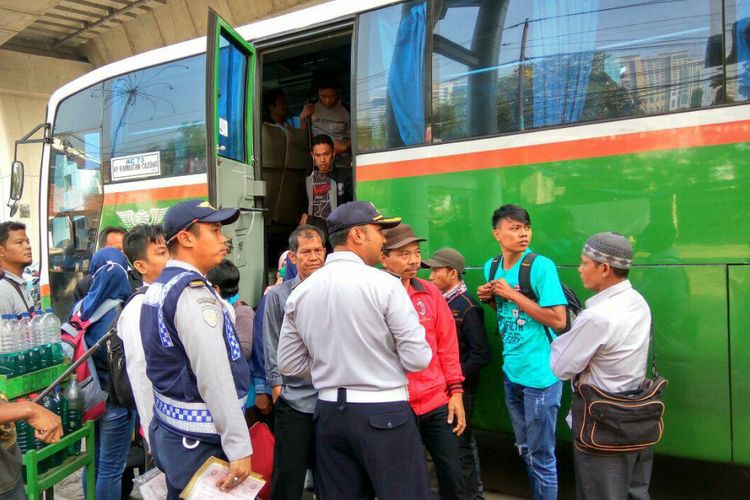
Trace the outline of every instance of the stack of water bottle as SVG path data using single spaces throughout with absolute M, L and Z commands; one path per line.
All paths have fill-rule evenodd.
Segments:
M 10 378 L 27 374 L 62 363 L 63 355 L 60 333 L 61 324 L 50 308 L 43 313 L 40 308 L 32 319 L 29 313 L 24 313 L 19 316 L 12 314 L 5 314 L 0 317 L 0 374 L 5 375 Z
M 61 417 L 64 431 L 67 434 L 80 428 L 82 424 L 82 416 L 84 408 L 84 398 L 80 386 L 76 380 L 75 375 L 71 375 L 70 379 L 64 393 L 59 386 L 51 393 L 37 403 Z M 26 421 L 18 421 L 16 425 L 17 441 L 21 454 L 33 449 L 39 449 L 45 446 L 43 442 L 35 439 L 34 430 Z M 51 468 L 62 464 L 66 457 L 78 455 L 80 451 L 80 441 L 76 441 L 73 445 L 42 461 L 39 465 L 39 473 L 43 473 Z M 30 398 L 35 399 L 36 395 L 31 394 Z

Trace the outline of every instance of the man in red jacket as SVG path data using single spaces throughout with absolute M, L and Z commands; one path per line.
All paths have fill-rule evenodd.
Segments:
M 416 237 L 408 224 L 402 223 L 395 227 L 384 231 L 385 240 L 382 262 L 386 270 L 400 278 L 410 297 L 426 334 L 426 339 L 433 352 L 432 360 L 427 368 L 419 372 L 407 374 L 410 405 L 417 416 L 421 438 L 432 458 L 437 473 L 440 499 L 465 499 L 465 484 L 460 459 L 460 443 L 458 436 L 464 431 L 466 424 L 462 396 L 462 375 L 455 324 L 451 311 L 438 288 L 428 281 L 416 277 L 421 264 L 420 242 L 426 240 Z

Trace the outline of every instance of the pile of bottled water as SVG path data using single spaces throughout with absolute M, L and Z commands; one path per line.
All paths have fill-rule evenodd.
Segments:
M 84 408 L 84 397 L 79 384 L 76 380 L 75 375 L 71 375 L 68 383 L 64 390 L 59 386 L 52 392 L 37 402 L 50 411 L 60 416 L 65 434 L 73 432 L 81 427 Z M 16 421 L 17 443 L 22 454 L 30 450 L 43 448 L 45 444 L 35 438 L 34 428 L 26 420 Z M 39 473 L 43 473 L 48 469 L 62 464 L 66 457 L 78 455 L 81 451 L 79 440 L 75 443 L 53 456 L 42 461 L 39 465 Z M 32 394 L 30 398 L 35 399 L 36 395 Z
M 60 334 L 61 321 L 55 316 L 50 308 L 44 312 L 37 310 L 33 318 L 27 311 L 19 316 L 12 314 L 5 314 L 0 317 L 0 374 L 5 375 L 10 378 L 30 373 L 59 364 L 63 362 L 63 352 Z

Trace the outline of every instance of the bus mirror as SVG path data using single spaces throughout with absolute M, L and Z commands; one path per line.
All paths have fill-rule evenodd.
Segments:
M 16 201 L 20 200 L 23 192 L 24 176 L 24 164 L 19 161 L 13 161 L 11 171 L 10 194 L 10 198 L 12 201 Z
M 9 216 L 13 217 L 18 210 L 18 201 L 22 197 L 24 178 L 24 166 L 22 162 L 18 161 L 13 161 L 11 169 L 10 194 L 10 199 L 7 205 L 10 209 Z

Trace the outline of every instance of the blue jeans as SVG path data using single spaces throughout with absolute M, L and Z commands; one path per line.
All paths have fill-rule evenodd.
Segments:
M 95 423 L 95 431 L 96 479 L 95 496 L 97 500 L 121 500 L 121 479 L 127 463 L 127 459 L 133 432 L 133 419 L 130 411 L 123 407 L 107 404 L 105 414 Z M 83 478 L 85 495 L 85 471 Z
M 526 464 L 534 500 L 543 500 L 556 499 L 558 487 L 555 451 L 555 428 L 562 390 L 562 381 L 543 389 L 536 389 L 511 382 L 505 377 L 505 398 L 514 431 L 518 452 Z

